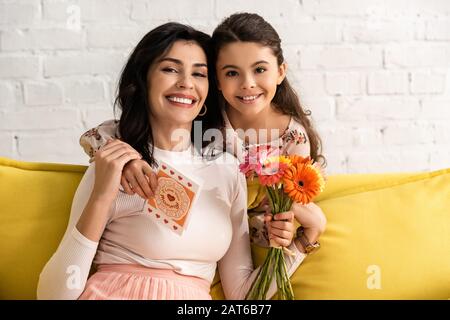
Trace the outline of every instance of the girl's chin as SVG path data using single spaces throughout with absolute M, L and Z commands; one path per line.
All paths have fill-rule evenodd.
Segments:
M 247 116 L 256 116 L 264 110 L 264 106 L 260 104 L 256 105 L 257 104 L 253 105 L 242 105 L 238 107 L 240 108 L 233 108 L 236 110 L 241 114 Z

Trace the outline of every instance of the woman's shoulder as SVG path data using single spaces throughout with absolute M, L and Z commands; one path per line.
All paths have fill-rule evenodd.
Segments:
M 202 149 L 202 155 L 203 159 L 208 163 L 222 170 L 226 170 L 228 172 L 234 172 L 239 169 L 239 162 L 237 158 L 231 153 L 223 149 L 212 146 Z
M 204 160 L 212 168 L 215 173 L 215 178 L 222 183 L 227 183 L 234 184 L 239 182 L 241 173 L 239 167 L 240 164 L 238 159 L 231 153 L 216 145 L 211 145 L 203 149 L 202 155 Z

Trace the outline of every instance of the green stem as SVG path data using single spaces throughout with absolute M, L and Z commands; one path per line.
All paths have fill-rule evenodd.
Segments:
M 249 290 L 245 298 L 248 300 L 263 300 L 267 299 L 267 292 L 275 276 L 275 278 L 280 299 L 286 300 L 290 300 L 294 299 L 293 291 L 287 271 L 284 255 L 282 248 L 269 248 L 267 256 Z M 272 214 L 289 211 L 292 205 L 292 201 L 287 194 L 285 194 L 282 187 L 273 186 L 271 187 L 266 187 L 266 193 L 268 197 Z

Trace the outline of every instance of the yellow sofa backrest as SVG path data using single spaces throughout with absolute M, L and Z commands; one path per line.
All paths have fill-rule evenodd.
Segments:
M 306 259 L 292 277 L 296 299 L 450 299 L 450 169 L 428 173 L 361 175 L 338 175 L 330 177 L 325 191 L 316 201 L 326 214 L 328 221 L 327 229 L 321 240 L 322 248 Z M 34 299 L 39 274 L 45 264 L 56 249 L 64 233 L 68 219 L 73 195 L 85 170 L 86 166 L 22 162 L 0 157 L 0 299 Z M 253 245 L 252 249 L 255 263 L 259 264 L 264 260 L 265 250 Z M 213 298 L 219 299 L 224 297 L 217 276 L 211 291 Z

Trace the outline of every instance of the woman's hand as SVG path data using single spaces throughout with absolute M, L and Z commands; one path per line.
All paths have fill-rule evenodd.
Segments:
M 267 228 L 269 237 L 269 241 L 274 241 L 278 245 L 285 247 L 288 247 L 291 243 L 293 239 L 295 233 L 294 216 L 294 212 L 290 211 L 275 214 L 272 219 L 272 214 L 266 213 L 264 218 L 266 223 Z
M 145 200 L 154 196 L 157 186 L 157 178 L 156 174 L 151 167 L 146 161 L 137 159 L 139 160 L 132 160 L 125 165 L 121 179 L 121 184 L 124 190 L 127 194 L 132 195 L 136 193 Z
M 112 203 L 117 196 L 122 175 L 122 171 L 126 163 L 133 160 L 142 158 L 140 154 L 128 144 L 119 140 L 109 140 L 106 144 L 95 153 L 95 181 L 93 190 L 91 196 L 91 201 L 100 201 L 106 204 Z

